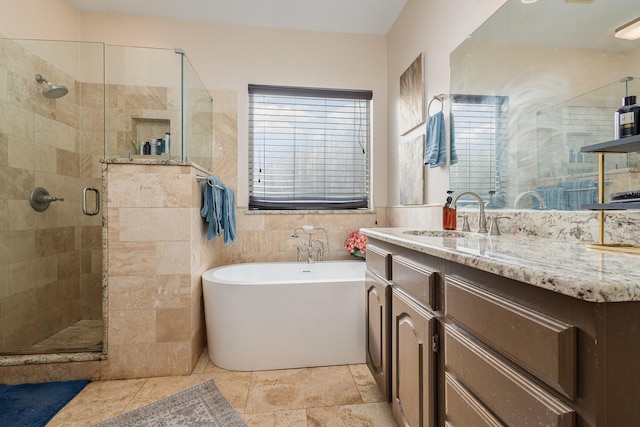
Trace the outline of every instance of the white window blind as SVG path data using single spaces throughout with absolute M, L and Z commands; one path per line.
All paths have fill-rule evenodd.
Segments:
M 451 106 L 452 134 L 458 159 L 458 163 L 450 168 L 450 187 L 455 192 L 472 190 L 486 199 L 494 194 L 494 202 L 500 205 L 505 204 L 508 172 L 507 128 L 508 110 L 508 98 L 499 96 L 465 95 L 451 95 Z
M 372 92 L 255 85 L 249 85 L 249 153 L 250 209 L 364 209 L 369 208 L 371 116 Z

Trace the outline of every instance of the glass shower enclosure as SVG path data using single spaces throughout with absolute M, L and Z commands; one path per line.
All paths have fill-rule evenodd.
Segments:
M 103 168 L 105 158 L 120 158 L 190 162 L 210 171 L 212 164 L 212 99 L 182 50 L 114 46 L 91 42 L 0 39 L 0 360 L 24 355 L 83 353 L 104 354 L 107 319 L 105 313 L 108 267 L 105 263 L 106 235 Z M 170 140 L 165 153 L 146 155 L 139 152 L 141 144 L 164 138 L 169 132 Z
M 103 338 L 102 299 L 102 215 L 86 215 L 82 213 L 83 188 L 103 188 L 100 161 L 104 154 L 105 105 L 104 86 L 104 45 L 100 43 L 0 39 L 0 207 L 0 355 L 16 355 L 86 351 L 101 351 Z

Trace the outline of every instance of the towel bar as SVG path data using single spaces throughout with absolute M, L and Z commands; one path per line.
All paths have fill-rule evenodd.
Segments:
M 206 181 L 208 185 L 212 186 L 215 188 L 221 189 L 225 189 L 224 187 L 217 185 L 213 186 L 209 178 L 209 177 L 198 175 L 197 174 L 196 178 L 198 182 Z

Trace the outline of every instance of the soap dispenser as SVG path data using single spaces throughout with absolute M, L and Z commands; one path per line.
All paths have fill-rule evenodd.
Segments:
M 623 106 L 619 109 L 617 111 L 616 119 L 619 126 L 619 130 L 616 134 L 619 138 L 623 138 L 633 136 L 638 134 L 640 128 L 639 124 L 640 112 L 640 106 L 636 104 L 636 96 L 627 96 L 623 98 Z
M 450 190 L 447 193 L 447 197 L 446 202 L 443 207 L 443 229 L 448 230 L 456 230 L 456 212 L 455 208 L 451 206 L 452 200 L 453 200 L 451 194 L 454 192 Z

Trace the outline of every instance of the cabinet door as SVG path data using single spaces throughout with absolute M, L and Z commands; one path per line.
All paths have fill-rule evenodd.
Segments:
M 391 354 L 390 341 L 390 291 L 391 287 L 382 279 L 367 270 L 366 278 L 366 362 L 383 396 L 389 401 L 391 384 L 390 379 L 390 358 Z
M 394 415 L 400 426 L 415 427 L 433 427 L 435 423 L 435 397 L 434 393 L 435 365 L 434 342 L 435 318 L 421 305 L 398 289 L 393 288 L 392 295 L 392 407 Z

